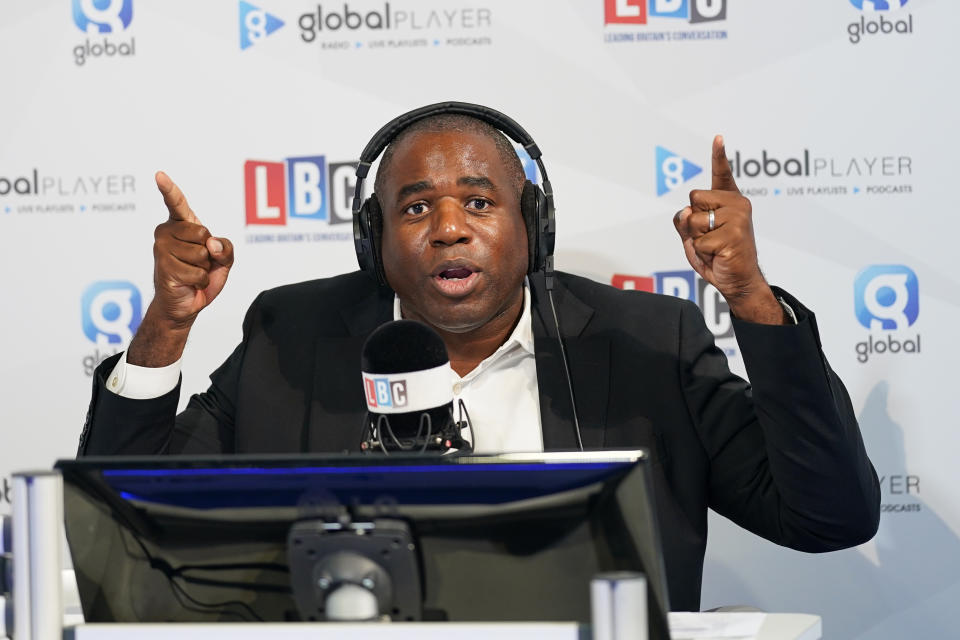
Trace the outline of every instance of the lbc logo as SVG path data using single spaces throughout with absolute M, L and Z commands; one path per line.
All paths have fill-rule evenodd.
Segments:
M 646 24 L 648 17 L 669 18 L 677 18 L 686 20 L 692 23 L 698 23 L 725 20 L 727 0 L 605 0 L 605 24 Z
M 396 380 L 392 382 L 387 378 L 370 378 L 364 377 L 364 384 L 368 406 L 372 408 L 401 408 L 407 405 L 407 389 L 405 380 Z
M 330 224 L 352 223 L 351 205 L 356 183 L 356 162 L 327 163 L 324 156 L 315 156 L 287 158 L 284 162 L 247 161 L 244 166 L 246 225 L 286 225 L 288 218 L 326 221 Z

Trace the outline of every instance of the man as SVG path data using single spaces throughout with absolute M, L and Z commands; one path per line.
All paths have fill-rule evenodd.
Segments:
M 234 255 L 228 239 L 211 237 L 168 176 L 156 175 L 171 217 L 155 232 L 155 296 L 126 354 L 106 361 L 98 370 L 80 454 L 337 452 L 358 449 L 365 404 L 357 370 L 361 344 L 375 327 L 397 316 L 419 320 L 438 330 L 447 347 L 455 375 L 454 391 L 468 400 L 479 451 L 575 449 L 620 448 L 646 447 L 650 450 L 672 607 L 698 609 L 708 506 L 770 540 L 805 551 L 826 551 L 864 542 L 875 533 L 879 518 L 879 488 L 844 388 L 824 360 L 813 315 L 789 295 L 771 289 L 758 268 L 749 201 L 737 191 L 720 137 L 714 141 L 712 190 L 690 192 L 690 203 L 674 219 L 689 261 L 727 300 L 753 388 L 730 373 L 694 305 L 670 297 L 621 291 L 566 274 L 556 273 L 557 330 L 545 294 L 542 274 L 527 274 L 528 244 L 520 203 L 524 172 L 509 142 L 486 122 L 447 113 L 420 120 L 399 134 L 384 154 L 375 187 L 382 212 L 382 262 L 389 290 L 359 272 L 262 292 L 245 317 L 243 341 L 211 378 L 212 384 L 177 417 L 179 358 L 196 315 L 222 291 Z M 573 413 L 557 339 L 558 330 L 567 346 L 581 432 L 573 431 Z

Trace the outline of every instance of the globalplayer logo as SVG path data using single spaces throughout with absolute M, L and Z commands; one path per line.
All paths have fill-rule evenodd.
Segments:
M 873 265 L 861 271 L 855 279 L 854 290 L 854 303 L 856 317 L 861 325 L 873 332 L 891 332 L 879 335 L 870 334 L 866 340 L 856 343 L 857 360 L 865 364 L 873 354 L 921 353 L 921 341 L 919 333 L 914 336 L 904 335 L 903 331 L 914 325 L 919 315 L 919 288 L 917 276 L 909 267 L 902 265 Z
M 276 16 L 265 11 L 247 2 L 240 0 L 239 5 L 239 25 L 240 49 L 244 50 L 257 43 L 284 26 L 284 22 Z
M 898 14 L 888 19 L 887 15 L 903 8 L 909 0 L 849 0 L 852 5 L 862 12 L 860 20 L 850 23 L 846 29 L 851 43 L 856 44 L 860 43 L 864 37 L 878 35 L 908 35 L 913 33 L 914 27 L 913 14 Z
M 702 168 L 688 160 L 661 146 L 657 146 L 655 154 L 657 195 L 662 196 L 673 191 L 683 184 L 702 172 Z
M 126 30 L 132 22 L 132 0 L 72 0 L 73 20 L 78 29 L 88 35 L 85 41 L 73 47 L 74 62 L 78 66 L 83 66 L 90 58 L 121 58 L 135 55 L 135 39 L 132 37 L 127 40 L 114 40 L 104 35 L 102 39 L 98 36 L 105 34 L 116 34 Z

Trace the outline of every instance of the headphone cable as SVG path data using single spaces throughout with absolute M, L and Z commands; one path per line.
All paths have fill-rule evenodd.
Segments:
M 581 452 L 584 450 L 578 418 L 569 365 L 563 340 L 561 334 L 559 322 L 554 302 L 552 282 L 548 281 L 547 292 L 557 333 L 557 337 L 561 352 L 569 395 L 571 401 L 575 431 L 578 447 Z

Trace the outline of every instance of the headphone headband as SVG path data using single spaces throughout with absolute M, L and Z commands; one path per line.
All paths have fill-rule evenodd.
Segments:
M 371 165 L 397 135 L 404 129 L 415 122 L 439 114 L 456 114 L 470 116 L 485 122 L 499 129 L 524 148 L 533 160 L 539 160 L 541 152 L 531 136 L 513 119 L 499 111 L 482 105 L 453 101 L 432 104 L 415 109 L 399 116 L 379 129 L 367 144 L 360 156 L 360 167 L 364 168 L 362 176 L 358 167 L 357 177 L 365 178 Z

